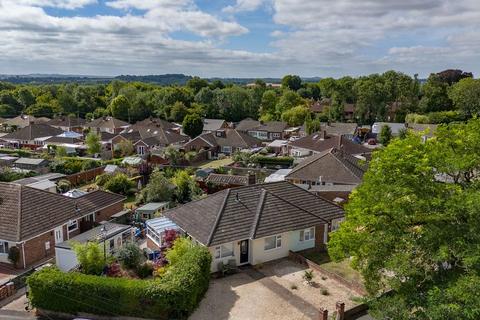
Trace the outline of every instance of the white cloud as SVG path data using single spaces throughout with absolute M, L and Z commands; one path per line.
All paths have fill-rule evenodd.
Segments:
M 228 6 L 224 8 L 223 7 L 223 12 L 231 13 L 246 12 L 253 11 L 257 10 L 260 6 L 266 2 L 265 0 L 236 0 L 236 3 L 232 6 Z
M 97 0 L 18 0 L 14 2 L 18 5 L 36 6 L 41 7 L 53 7 L 67 9 L 75 9 L 83 7 L 89 5 L 97 3 Z

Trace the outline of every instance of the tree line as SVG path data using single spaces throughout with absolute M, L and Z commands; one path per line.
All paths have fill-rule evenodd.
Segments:
M 452 119 L 468 118 L 480 112 L 480 81 L 473 78 L 473 74 L 457 70 L 447 70 L 442 72 L 431 74 L 423 84 L 416 75 L 412 77 L 400 72 L 392 71 L 355 78 L 347 76 L 338 79 L 324 78 L 317 82 L 305 82 L 297 75 L 288 75 L 283 78 L 281 86 L 269 86 L 262 80 L 257 80 L 251 85 L 226 84 L 219 80 L 208 81 L 197 77 L 190 78 L 185 85 L 171 85 L 165 86 L 135 81 L 129 82 L 114 80 L 107 84 L 86 84 L 76 83 L 32 85 L 17 85 L 0 81 L 0 118 L 12 117 L 22 114 L 51 117 L 58 115 L 73 115 L 88 119 L 109 115 L 132 123 L 153 116 L 176 122 L 182 122 L 187 115 L 197 115 L 208 118 L 219 118 L 234 122 L 249 118 L 267 121 L 283 120 L 293 126 L 316 121 L 344 121 L 344 112 L 345 104 L 355 104 L 354 121 L 363 124 L 370 124 L 375 121 L 389 121 L 403 122 L 408 114 L 413 121 L 424 122 L 433 119 L 437 122 L 447 122 Z M 322 113 L 315 115 L 310 112 L 309 107 L 313 102 L 323 100 L 326 105 Z M 395 105 L 394 119 L 389 117 L 393 105 Z M 445 117 L 442 113 L 449 112 L 452 116 Z

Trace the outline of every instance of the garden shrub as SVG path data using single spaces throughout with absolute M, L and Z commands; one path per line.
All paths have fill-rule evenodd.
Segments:
M 277 165 L 289 167 L 293 164 L 294 159 L 291 157 L 274 157 L 260 156 L 256 156 L 254 161 L 262 166 L 277 166 Z
M 103 249 L 97 242 L 88 242 L 83 244 L 79 243 L 73 243 L 73 249 L 76 255 L 78 261 L 80 265 L 82 272 L 86 274 L 96 275 L 100 275 L 102 273 L 106 263 L 104 258 L 104 254 Z
M 135 269 L 143 262 L 144 258 L 142 250 L 134 243 L 128 243 L 121 248 L 117 254 L 117 258 L 122 265 L 126 268 L 131 269 Z
M 118 173 L 109 179 L 108 180 L 104 185 L 105 189 L 114 193 L 122 194 L 124 195 L 128 195 L 132 193 L 132 189 L 135 187 L 135 183 L 128 178 L 128 176 L 122 173 Z
M 157 319 L 186 319 L 199 303 L 208 288 L 210 276 L 211 255 L 206 248 L 199 246 L 193 246 L 181 256 L 176 263 L 171 265 L 162 277 L 154 280 L 145 280 L 103 277 L 87 275 L 79 273 L 64 273 L 54 267 L 45 268 L 36 272 L 28 278 L 27 282 L 30 288 L 29 298 L 34 307 L 42 309 L 71 314 L 86 313 L 104 315 L 112 317 L 129 316 Z

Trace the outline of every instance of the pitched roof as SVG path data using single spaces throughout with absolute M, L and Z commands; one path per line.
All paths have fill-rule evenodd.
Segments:
M 65 127 L 79 127 L 85 125 L 86 121 L 84 119 L 77 117 L 65 116 L 61 116 L 53 119 L 46 123 L 52 126 Z
M 332 122 L 330 123 L 322 123 L 321 126 L 322 130 L 326 130 L 327 134 L 339 135 L 343 135 L 348 134 L 353 135 L 358 126 L 356 123 L 350 123 Z
M 210 182 L 215 184 L 226 185 L 237 185 L 239 186 L 244 185 L 248 185 L 249 181 L 248 176 L 235 175 L 223 174 L 218 174 L 212 173 L 206 178 L 205 182 Z
M 33 140 L 38 138 L 55 136 L 64 132 L 60 129 L 56 128 L 46 124 L 32 124 L 13 132 L 8 134 L 1 138 L 8 140 Z
M 6 183 L 0 182 L 0 237 L 2 240 L 15 241 L 20 241 L 34 237 L 66 223 L 73 219 L 81 217 L 118 202 L 122 201 L 126 198 L 120 195 L 98 190 L 75 199 L 45 191 L 32 188 L 13 183 Z
M 54 137 L 51 137 L 46 140 L 45 139 L 45 143 L 59 143 L 78 144 L 82 143 L 84 142 L 80 139 L 72 137 L 52 136 Z
M 85 124 L 85 127 L 102 128 L 110 129 L 123 128 L 128 126 L 130 125 L 126 122 L 109 116 L 105 117 L 102 117 L 95 119 L 92 121 Z
M 277 121 L 269 121 L 264 123 L 260 121 L 249 119 L 243 119 L 235 128 L 240 131 L 255 131 L 278 132 L 283 132 L 288 126 L 287 122 Z
M 320 181 L 329 183 L 344 184 L 359 184 L 367 168 L 366 165 L 362 165 L 360 160 L 350 155 L 346 154 L 342 151 L 335 148 L 330 149 L 308 157 L 292 170 L 285 178 L 287 179 L 296 179 L 308 181 Z
M 261 141 L 249 135 L 239 131 L 235 129 L 227 129 L 229 128 L 221 130 L 222 132 L 209 133 L 205 133 L 193 139 L 185 144 L 186 149 L 190 143 L 201 141 L 206 146 L 212 147 L 223 146 L 230 146 L 234 148 L 242 148 L 246 149 L 263 145 Z M 222 135 L 223 131 L 224 135 Z
M 226 121 L 222 119 L 203 119 L 203 125 L 204 123 L 203 130 L 204 131 L 215 131 L 221 129 L 225 126 Z
M 357 154 L 372 153 L 370 149 L 354 142 L 347 138 L 343 135 L 326 135 L 323 133 L 316 132 L 318 133 L 313 133 L 307 136 L 294 141 L 290 142 L 290 145 L 294 147 L 310 150 L 316 152 L 322 152 L 326 150 L 330 149 L 334 147 L 341 149 L 348 154 Z
M 50 119 L 42 117 L 41 118 L 37 118 L 33 116 L 27 115 L 21 115 L 14 118 L 6 119 L 5 119 L 4 123 L 5 123 L 10 126 L 16 126 L 20 128 L 26 127 L 27 126 L 32 123 L 44 123 L 50 120 Z
M 177 128 L 178 126 L 163 119 L 150 117 L 141 121 L 136 122 L 135 124 L 130 127 L 131 128 L 135 130 L 142 129 L 146 130 L 149 129 L 161 128 L 165 130 L 172 130 Z
M 181 135 L 176 132 L 159 127 L 149 128 L 139 127 L 135 128 L 131 127 L 119 134 L 120 136 L 133 142 L 134 143 L 141 141 L 148 145 L 158 145 L 162 144 L 166 145 L 183 142 L 187 141 L 189 139 L 187 136 Z
M 341 217 L 345 214 L 340 207 L 305 190 L 287 182 L 282 181 L 273 183 L 253 185 L 224 190 L 204 198 L 164 212 L 164 215 L 173 221 L 200 242 L 209 246 L 245 239 L 255 239 L 280 233 L 309 227 L 319 224 L 323 224 L 332 219 Z

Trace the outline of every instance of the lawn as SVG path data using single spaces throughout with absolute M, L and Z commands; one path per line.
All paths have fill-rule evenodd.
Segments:
M 304 254 L 305 258 L 306 258 L 316 263 L 321 266 L 325 270 L 336 274 L 349 281 L 361 284 L 363 283 L 363 279 L 360 273 L 352 268 L 348 259 L 343 260 L 339 262 L 335 262 L 331 260 L 327 253 L 323 252 L 313 252 Z
M 203 164 L 198 167 L 202 169 L 209 168 L 210 168 L 214 169 L 229 165 L 233 163 L 234 161 L 229 157 L 219 160 L 215 160 L 203 163 Z

